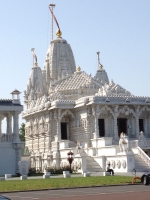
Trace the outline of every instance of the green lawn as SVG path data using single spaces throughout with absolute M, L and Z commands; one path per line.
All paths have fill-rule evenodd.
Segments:
M 122 184 L 131 183 L 132 179 L 132 177 L 122 176 L 102 176 L 100 177 L 85 177 L 87 178 L 81 177 L 64 178 L 60 178 L 40 179 L 22 180 L 20 180 L 0 181 L 0 192 L 13 191 L 18 191 L 33 190 L 61 188 L 67 188 L 93 186 L 113 185 L 118 184 Z

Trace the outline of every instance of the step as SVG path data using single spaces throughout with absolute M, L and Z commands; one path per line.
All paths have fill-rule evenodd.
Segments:
M 144 172 L 142 171 L 146 172 L 150 171 L 150 167 L 146 164 L 144 160 L 142 160 L 142 159 L 139 155 L 135 154 L 135 168 L 137 172 Z
M 101 168 L 101 166 L 93 165 L 87 165 L 87 167 L 96 168 Z
M 92 172 L 102 172 L 103 171 L 101 167 L 94 159 L 95 158 L 93 158 L 89 156 L 86 158 L 87 166 L 87 171 Z

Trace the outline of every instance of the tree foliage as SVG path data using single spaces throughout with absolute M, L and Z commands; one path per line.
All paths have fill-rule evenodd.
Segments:
M 20 140 L 24 142 L 25 140 L 25 123 L 22 123 L 20 129 L 19 128 L 20 134 Z

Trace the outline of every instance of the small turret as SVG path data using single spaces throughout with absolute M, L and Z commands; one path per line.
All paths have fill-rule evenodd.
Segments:
M 13 104 L 20 104 L 20 96 L 21 92 L 19 92 L 16 88 L 12 93 L 11 91 L 12 96 Z
M 100 52 L 97 52 L 98 58 L 98 69 L 96 74 L 94 78 L 100 82 L 100 83 L 104 85 L 105 84 L 109 84 L 109 81 L 107 73 L 103 68 L 103 66 L 100 62 L 100 57 L 99 56 Z
M 44 79 L 44 74 L 43 74 L 41 69 L 38 65 L 37 61 L 37 57 L 34 52 L 34 48 L 31 49 L 33 56 L 33 66 L 31 70 L 29 80 L 27 86 L 27 88 L 25 92 L 25 100 L 35 100 L 39 97 L 43 95 L 46 91 L 45 90 L 46 87 Z

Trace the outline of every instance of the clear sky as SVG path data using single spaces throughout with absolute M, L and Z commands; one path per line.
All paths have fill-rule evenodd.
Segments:
M 39 67 L 43 68 L 44 60 L 49 43 L 51 39 L 51 16 L 47 6 L 51 3 L 57 4 L 54 11 L 62 32 L 62 36 L 71 46 L 74 54 L 76 65 L 80 65 L 81 69 L 89 74 L 95 75 L 97 68 L 97 51 L 101 51 L 100 58 L 103 65 L 108 74 L 109 80 L 113 79 L 114 82 L 119 84 L 133 94 L 140 96 L 150 96 L 150 75 L 149 71 L 150 67 L 150 0 L 75 0 L 55 0 L 51 1 L 47 0 L 0 0 L 0 59 L 0 98 L 11 98 L 10 94 L 15 88 L 22 92 L 26 89 L 26 86 L 32 66 L 32 59 L 31 48 L 34 47 L 38 58 Z M 20 97 L 23 104 L 23 92 Z M 54 29 L 56 33 L 57 28 L 55 24 Z

